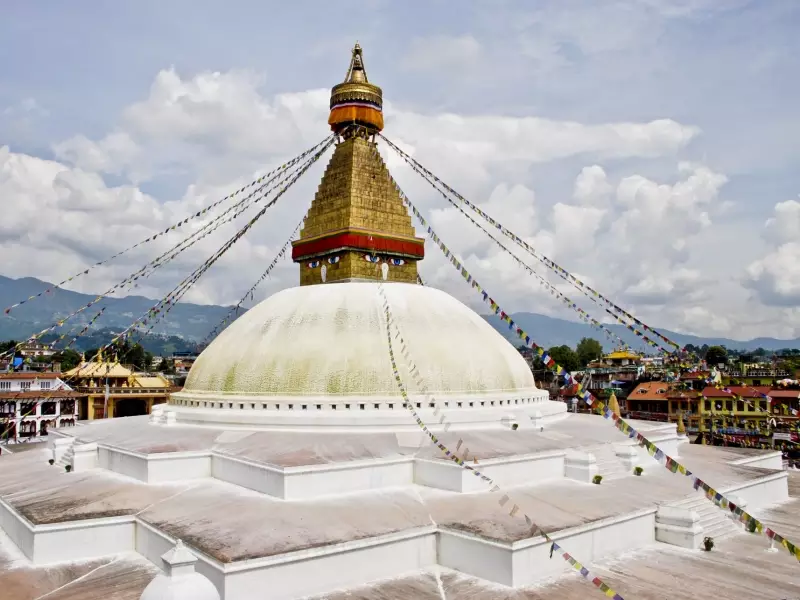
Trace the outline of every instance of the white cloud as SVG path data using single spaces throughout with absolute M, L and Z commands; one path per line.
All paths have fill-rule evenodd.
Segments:
M 764 256 L 750 263 L 746 270 L 744 282 L 747 287 L 753 290 L 761 301 L 766 305 L 792 307 L 800 304 L 800 202 L 789 200 L 775 204 L 774 208 L 775 216 L 767 220 L 765 225 L 764 236 L 770 246 L 770 251 Z
M 421 114 L 387 105 L 387 135 L 531 244 L 657 326 L 745 335 L 738 327 L 748 318 L 743 308 L 722 294 L 726 317 L 716 310 L 722 274 L 711 274 L 694 265 L 708 229 L 725 201 L 719 196 L 728 178 L 703 164 L 676 162 L 682 150 L 700 130 L 671 120 L 588 124 L 540 118 L 487 115 Z M 111 133 L 95 141 L 80 135 L 54 145 L 60 163 L 0 149 L 0 196 L 19 208 L 0 224 L 0 252 L 9 259 L 6 274 L 56 280 L 137 241 L 216 200 L 247 180 L 247 173 L 260 172 L 320 140 L 326 134 L 327 89 L 265 97 L 261 92 L 262 79 L 250 72 L 202 73 L 187 79 L 171 69 L 159 72 L 146 98 L 126 108 Z M 570 318 L 570 314 L 508 256 L 440 198 L 392 152 L 382 148 L 390 169 L 448 244 L 463 257 L 474 274 L 513 310 L 529 310 Z M 186 300 L 231 303 L 254 281 L 301 216 L 313 196 L 322 169 L 302 179 L 291 201 L 274 210 L 198 284 Z M 161 296 L 237 230 L 230 224 L 146 281 L 136 293 Z M 81 291 L 105 289 L 183 237 L 177 233 L 94 273 L 78 284 Z M 558 165 L 560 159 L 586 160 L 586 168 L 572 170 L 571 200 L 554 201 L 529 179 L 530 164 Z M 458 276 L 430 243 L 421 271 L 434 284 L 469 302 L 473 302 Z M 177 172 L 193 182 L 179 198 L 169 200 L 141 192 L 138 182 Z M 678 164 L 673 179 L 665 182 L 629 170 L 617 163 L 610 177 L 606 163 L 629 157 Z M 778 242 L 795 235 L 799 202 L 781 203 L 764 231 Z M 296 283 L 296 266 L 284 262 L 261 291 L 262 295 Z M 99 175 L 124 174 L 133 184 L 108 188 Z M 752 277 L 771 282 L 769 269 L 753 267 Z M 526 255 L 525 261 L 549 278 L 542 266 Z M 581 295 L 551 278 L 574 300 Z M 589 303 L 584 305 L 600 320 L 604 313 Z M 790 261 L 792 247 L 781 249 L 783 260 Z M 782 293 L 795 294 L 790 285 Z
M 765 226 L 765 238 L 771 243 L 779 245 L 800 239 L 800 202 L 793 200 L 786 201 L 777 203 L 774 208 L 775 216 L 767 220 Z
M 118 129 L 99 141 L 92 141 L 80 136 L 55 144 L 54 149 L 59 159 L 79 167 L 114 174 L 126 173 L 133 181 L 145 181 L 166 172 L 186 173 L 191 179 L 219 184 L 230 180 L 233 174 L 257 169 L 279 156 L 296 154 L 325 137 L 328 90 L 316 90 L 294 94 L 280 94 L 269 100 L 260 95 L 261 77 L 248 71 L 204 72 L 185 80 L 172 68 L 158 73 L 146 99 L 124 109 Z
M 474 67 L 476 62 L 481 56 L 481 44 L 471 35 L 454 36 L 436 35 L 424 38 L 417 38 L 412 40 L 408 54 L 403 58 L 403 65 L 410 70 L 439 72 L 444 69 L 468 69 Z

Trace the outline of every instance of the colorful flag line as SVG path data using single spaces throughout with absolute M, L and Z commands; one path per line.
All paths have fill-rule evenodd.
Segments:
M 252 294 L 256 288 L 263 280 L 267 278 L 272 269 L 277 265 L 279 259 L 283 257 L 293 238 L 302 225 L 305 220 L 305 216 L 294 230 L 291 236 L 278 253 L 261 276 L 236 305 L 215 328 L 215 330 L 223 324 L 240 306 L 245 301 L 248 296 L 252 298 Z M 147 329 L 138 336 L 137 341 L 149 334 L 157 323 L 164 318 L 181 299 L 196 281 L 198 279 L 194 279 L 175 294 L 171 300 L 166 310 L 160 313 L 156 319 L 151 321 Z
M 267 174 L 262 176 L 205 208 L 161 231 L 107 258 L 92 265 L 86 269 L 69 277 L 58 283 L 42 291 L 16 303 L 3 310 L 7 315 L 11 310 L 36 298 L 43 296 L 83 275 L 87 274 L 91 270 L 108 262 L 134 249 L 181 227 L 190 221 L 207 213 L 220 204 L 235 197 L 239 194 L 259 183 L 270 176 L 283 170 L 294 164 L 313 152 L 331 138 L 329 136 L 297 157 L 283 164 Z
M 552 260 L 538 252 L 521 238 L 509 230 L 482 210 L 462 196 L 384 136 L 377 134 L 416 171 L 422 175 L 432 185 L 436 188 L 431 179 L 446 190 L 462 203 L 467 206 L 545 265 L 566 281 L 574 285 L 591 300 L 599 305 L 598 298 L 610 306 L 618 315 L 611 313 L 616 320 L 627 327 L 632 332 L 643 339 L 647 336 L 618 316 L 623 315 L 640 327 L 658 337 L 677 350 L 682 347 L 655 329 L 647 325 L 627 311 L 577 278 Z M 666 349 L 648 338 L 645 342 L 657 348 Z
M 690 477 L 695 490 L 702 488 L 707 498 L 721 508 L 730 510 L 742 523 L 753 523 L 756 531 L 779 543 L 800 561 L 800 548 L 765 525 L 724 496 L 660 449 L 588 391 L 567 370 L 562 367 L 520 327 L 512 319 L 488 294 L 449 250 L 389 174 L 390 182 L 394 185 L 404 203 L 408 206 L 432 239 L 470 286 L 477 291 L 491 308 L 493 313 L 497 314 L 526 345 L 535 350 L 546 367 L 576 385 L 578 394 L 590 406 L 596 403 L 597 410 L 619 430 L 630 438 L 636 439 L 640 446 L 645 447 L 650 455 L 671 472 Z
M 88 309 L 127 284 L 138 280 L 149 267 L 155 265 L 154 269 L 162 266 L 210 234 L 222 225 L 238 217 L 250 205 L 248 204 L 239 210 L 232 216 L 222 219 L 226 214 L 238 207 L 258 193 L 272 181 L 278 179 L 277 183 L 270 187 L 256 202 L 267 197 L 281 183 L 285 170 L 274 176 L 259 188 L 217 217 L 204 227 L 180 242 L 169 251 L 163 254 L 107 290 L 89 302 L 58 321 L 53 325 L 42 330 L 25 340 L 20 342 L 13 348 L 1 354 L 0 357 L 13 353 L 24 344 L 33 342 L 50 332 L 62 326 L 69 320 Z M 304 172 L 333 143 L 334 138 L 329 136 L 327 145 L 293 173 Z M 75 342 L 77 336 L 70 344 Z M 213 223 L 213 227 L 207 228 Z
M 581 320 L 601 331 L 612 343 L 628 347 L 627 343 L 584 310 L 559 290 L 545 278 L 517 256 L 483 226 L 473 218 L 457 203 L 450 198 L 441 190 L 434 186 L 437 191 L 455 208 L 467 219 L 484 233 L 520 266 L 533 276 L 554 296 L 560 300 L 569 308 L 574 310 Z M 643 336 L 644 341 L 660 350 L 660 347 L 647 337 Z M 616 319 L 616 315 L 605 308 L 604 310 Z
M 300 164 L 294 171 L 289 170 L 295 167 L 295 162 L 266 181 L 258 188 L 243 198 L 177 244 L 133 275 L 128 280 L 131 284 L 139 279 L 148 277 L 154 270 L 173 259 L 178 255 L 204 238 L 223 225 L 239 217 L 255 203 L 265 199 L 269 194 L 303 167 L 305 163 Z M 151 273 L 144 272 L 151 267 Z M 158 262 L 166 257 L 163 263 Z M 269 187 L 266 191 L 262 192 L 268 185 Z M 232 211 L 233 215 L 228 216 Z
M 332 136 L 327 143 L 288 181 L 282 186 L 273 199 L 260 209 L 248 222 L 217 250 L 214 254 L 163 298 L 125 329 L 117 335 L 100 350 L 104 350 L 126 337 L 130 331 L 140 325 L 147 325 L 150 319 L 155 317 L 163 310 L 164 306 L 170 305 L 178 291 L 191 280 L 191 285 L 199 279 L 229 248 L 245 235 L 270 207 L 274 205 L 280 198 L 331 146 L 335 140 Z
M 234 314 L 238 314 L 239 310 L 248 297 L 253 301 L 253 294 L 255 290 L 269 275 L 272 270 L 284 256 L 295 236 L 303 225 L 305 221 L 305 215 L 292 233 L 287 241 L 281 248 L 277 255 L 255 283 L 243 296 L 238 302 L 212 330 L 203 340 L 200 345 L 202 346 L 215 336 L 219 330 L 223 327 Z
M 463 458 L 456 453 L 462 444 L 462 439 L 458 444 L 454 453 L 428 428 L 414 408 L 405 386 L 400 375 L 393 347 L 393 338 L 399 338 L 402 351 L 408 360 L 409 372 L 426 397 L 426 401 L 432 401 L 436 407 L 433 414 L 439 417 L 439 424 L 444 424 L 444 430 L 448 431 L 450 423 L 445 423 L 445 417 L 434 398 L 430 395 L 420 375 L 415 363 L 408 357 L 406 344 L 399 329 L 395 323 L 387 296 L 383 287 L 383 283 L 379 281 L 379 292 L 383 300 L 389 355 L 395 380 L 403 400 L 403 406 L 409 410 L 419 427 L 444 454 L 458 465 L 488 484 L 492 493 L 502 492 L 501 488 L 493 479 L 464 461 L 469 451 L 464 449 Z M 586 579 L 600 589 L 606 596 L 615 600 L 623 600 L 622 596 L 617 593 L 562 548 L 515 503 L 511 502 L 511 496 L 504 492 L 498 501 L 501 508 L 506 509 L 506 505 L 511 504 L 508 514 L 513 517 L 524 518 L 526 525 L 529 529 L 532 537 L 538 534 L 551 544 L 551 557 L 554 550 L 558 550 L 564 559 Z M 394 326 L 396 333 L 392 337 L 392 326 Z

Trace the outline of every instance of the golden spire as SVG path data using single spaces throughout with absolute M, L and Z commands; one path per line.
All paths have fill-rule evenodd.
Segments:
M 363 280 L 417 283 L 417 261 L 424 257 L 424 240 L 416 237 L 409 213 L 378 151 L 373 137 L 383 126 L 381 89 L 367 80 L 360 44 L 355 43 L 345 81 L 332 88 L 329 124 L 340 138 L 308 213 L 298 240 L 292 243 L 292 259 L 300 265 L 300 284 L 305 285 Z
M 369 83 L 363 61 L 363 52 L 361 47 L 357 41 L 353 49 L 350 63 L 344 82 L 355 83 Z
M 685 435 L 686 432 L 684 423 L 683 418 L 682 412 L 679 411 L 678 416 L 677 433 L 680 434 Z

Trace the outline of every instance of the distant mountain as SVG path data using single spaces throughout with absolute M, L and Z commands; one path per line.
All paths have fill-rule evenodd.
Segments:
M 14 309 L 8 315 L 0 314 L 0 340 L 25 339 L 94 300 L 95 296 L 59 289 Z M 204 338 L 229 311 L 230 307 L 181 303 L 171 310 L 166 320 L 154 328 L 155 337 L 145 340 L 145 347 L 154 353 L 162 354 L 152 348 L 179 346 L 178 350 L 186 350 Z M 71 319 L 65 327 L 78 332 L 103 306 L 107 308 L 93 328 L 93 336 L 86 335 L 77 348 L 89 348 L 98 346 L 146 312 L 157 301 L 140 296 L 129 296 L 122 298 L 109 297 Z M 596 329 L 586 324 L 531 313 L 522 312 L 511 316 L 543 346 L 548 347 L 564 344 L 574 347 L 582 337 L 593 337 L 609 349 L 612 343 Z M 724 345 L 730 349 L 753 350 L 761 347 L 767 350 L 776 350 L 784 348 L 800 348 L 800 339 L 782 340 L 771 338 L 758 338 L 747 341 L 739 341 L 723 338 L 707 338 L 676 333 L 665 329 L 658 330 L 680 344 L 711 345 Z M 46 282 L 33 278 L 11 279 L 0 275 L 0 310 L 52 286 Z M 638 338 L 621 325 L 609 325 L 611 329 L 635 348 L 644 347 Z M 488 322 L 511 341 L 515 343 L 515 337 L 497 316 L 485 316 Z M 57 335 L 65 330 L 59 328 Z
M 564 320 L 533 313 L 522 312 L 511 315 L 515 322 L 545 348 L 565 344 L 574 348 L 583 336 L 597 339 L 606 349 L 610 349 L 613 344 L 603 333 L 596 328 L 583 323 Z M 708 345 L 720 345 L 732 349 L 752 351 L 760 347 L 769 351 L 787 348 L 800 348 L 800 338 L 786 340 L 764 337 L 743 341 L 717 337 L 703 337 L 678 333 L 656 326 L 658 331 L 675 342 L 684 346 L 690 343 L 697 346 Z M 640 338 L 621 325 L 606 325 L 609 329 L 626 341 L 631 347 L 645 349 L 649 348 Z M 484 318 L 499 332 L 513 343 L 518 344 L 518 339 L 498 316 L 485 316 Z M 655 337 L 649 334 L 650 339 Z
M 55 290 L 14 309 L 8 314 L 0 314 L 0 340 L 16 339 L 21 340 L 48 327 L 83 306 L 94 300 L 96 296 L 60 289 Z M 56 330 L 58 336 L 66 330 L 78 333 L 102 307 L 106 310 L 93 326 L 93 331 L 107 330 L 110 335 L 125 328 L 151 308 L 157 301 L 140 296 L 129 296 L 118 299 L 112 296 L 99 302 L 68 321 L 64 328 Z M 229 311 L 231 307 L 179 303 L 170 312 L 166 319 L 153 328 L 153 334 L 196 342 L 202 340 Z M 12 279 L 0 275 L 0 310 L 52 286 L 48 283 L 34 278 Z

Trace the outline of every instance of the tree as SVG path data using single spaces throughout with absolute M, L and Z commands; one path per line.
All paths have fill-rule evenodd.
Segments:
M 714 365 L 715 366 L 719 364 L 727 362 L 727 350 L 722 346 L 710 346 L 707 351 L 705 357 L 706 362 L 710 365 Z
M 52 358 L 53 362 L 59 362 L 62 373 L 69 370 L 79 365 L 81 357 L 79 353 L 71 348 L 68 348 L 63 351 L 56 353 Z
M 167 357 L 162 357 L 161 368 L 165 374 L 175 374 L 175 367 L 174 362 L 171 358 Z
M 7 340 L 9 341 L 0 342 L 0 353 L 4 353 L 16 347 L 18 343 L 16 340 Z
M 579 361 L 581 367 L 585 367 L 590 362 L 601 357 L 603 352 L 602 346 L 599 341 L 592 338 L 587 338 L 583 337 L 577 345 L 576 351 Z
M 552 347 L 547 352 L 558 365 L 571 372 L 580 368 L 580 360 L 577 353 L 568 346 L 564 345 Z

